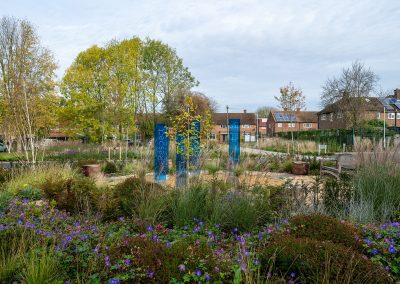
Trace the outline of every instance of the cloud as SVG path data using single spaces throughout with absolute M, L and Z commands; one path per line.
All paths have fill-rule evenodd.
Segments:
M 400 63 L 398 55 L 400 22 L 400 1 L 359 1 L 341 0 L 309 1 L 288 0 L 190 1 L 163 1 L 159 0 L 141 1 L 122 0 L 118 1 L 49 1 L 7 1 L 2 8 L 5 14 L 28 19 L 36 25 L 44 44 L 53 50 L 60 66 L 59 77 L 70 64 L 78 53 L 94 44 L 102 45 L 114 38 L 120 39 L 135 36 L 157 38 L 174 47 L 201 84 L 198 89 L 215 98 L 222 107 L 229 103 L 232 108 L 254 110 L 260 105 L 277 105 L 273 97 L 279 92 L 279 87 L 291 81 L 302 88 L 307 99 L 308 109 L 318 109 L 321 86 L 327 78 L 339 74 L 341 69 L 357 59 L 362 60 L 381 76 L 381 83 L 384 89 L 392 89 L 399 86 L 398 76 Z

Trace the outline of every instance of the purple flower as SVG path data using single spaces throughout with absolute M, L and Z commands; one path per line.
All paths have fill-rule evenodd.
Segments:
M 147 271 L 147 275 L 151 280 L 153 278 L 154 274 L 154 272 L 152 271 Z
M 147 228 L 148 232 L 154 231 L 153 230 L 152 226 L 148 226 Z
M 200 270 L 198 268 L 195 272 L 195 274 L 197 277 L 201 277 L 202 274 Z
M 292 277 L 290 278 L 294 278 L 296 275 L 296 273 L 295 272 L 291 272 L 290 276 Z
M 254 260 L 254 265 L 257 266 L 260 264 L 259 260 L 257 259 Z
M 205 274 L 205 279 L 206 281 L 210 281 L 211 280 L 211 276 L 209 274 Z
M 22 220 L 19 219 L 18 222 L 18 224 L 22 224 L 23 223 Z
M 183 272 L 183 270 L 184 272 L 186 268 L 184 264 L 180 264 L 179 267 L 179 271 Z
M 372 252 L 373 255 L 377 255 L 378 254 L 378 250 L 374 248 L 373 248 L 371 252 Z
M 216 223 L 215 228 L 219 228 L 219 226 L 221 225 L 217 224 Z
M 124 259 L 124 262 L 127 267 L 129 267 L 131 263 L 131 260 L 129 259 Z
M 394 254 L 394 253 L 398 252 L 397 251 L 393 244 L 390 244 L 389 247 L 389 252 Z
M 105 256 L 105 265 L 109 267 L 111 266 L 110 259 L 109 261 L 109 256 Z
M 112 278 L 111 280 L 110 278 L 109 284 L 118 284 L 121 282 L 116 278 Z

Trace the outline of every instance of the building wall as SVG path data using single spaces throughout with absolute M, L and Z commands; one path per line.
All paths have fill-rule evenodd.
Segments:
M 278 123 L 275 123 L 275 129 L 274 133 L 284 132 L 299 131 L 303 131 L 314 130 L 318 129 L 318 123 L 314 122 L 315 123 L 296 122 L 292 123 L 293 125 L 294 123 L 294 127 L 289 127 L 289 125 L 290 123 L 284 122 L 280 124 L 282 125 L 280 128 Z M 305 127 L 304 123 L 305 124 L 308 124 L 309 127 Z
M 323 114 L 318 114 L 318 129 L 342 129 L 346 127 L 345 119 L 337 115 L 337 113 L 332 113 L 332 118 L 330 113 L 325 114 L 325 119 L 323 119 Z M 393 119 L 396 116 L 394 112 L 386 113 L 386 122 L 387 126 L 395 126 L 395 123 L 400 128 L 400 111 L 397 115 L 397 119 Z M 369 120 L 378 119 L 382 121 L 384 120 L 384 112 L 365 111 L 363 115 L 365 120 Z
M 221 125 L 213 125 L 211 131 L 211 136 L 216 138 L 210 140 L 222 143 L 224 142 L 224 138 L 227 139 L 228 132 L 228 128 L 223 125 L 221 128 Z M 243 135 L 247 134 L 256 135 L 256 125 L 241 125 L 240 129 L 240 133 L 241 139 L 243 139 Z

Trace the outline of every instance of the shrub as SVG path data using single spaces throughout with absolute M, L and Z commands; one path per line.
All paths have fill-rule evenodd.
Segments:
M 342 174 L 339 181 L 334 178 L 327 177 L 324 181 L 324 189 L 322 192 L 322 199 L 324 206 L 325 211 L 330 214 L 342 217 L 346 217 L 343 215 L 348 213 L 351 200 L 353 193 L 353 188 L 351 182 L 350 177 L 345 174 Z
M 193 219 L 199 219 L 214 224 L 218 224 L 225 229 L 230 230 L 236 228 L 243 230 L 250 230 L 259 225 L 263 225 L 270 219 L 271 215 L 270 204 L 268 199 L 269 195 L 269 188 L 257 188 L 258 193 L 253 191 L 248 188 L 244 190 L 227 191 L 223 190 L 219 187 L 209 188 L 207 184 L 201 183 L 197 183 L 175 192 L 171 195 L 172 199 L 171 203 L 172 219 L 174 225 L 181 226 L 191 223 Z
M 75 177 L 78 173 L 74 170 L 67 164 L 62 165 L 58 164 L 49 164 L 47 165 L 38 165 L 33 168 L 21 168 L 16 171 L 11 179 L 4 184 L 5 190 L 15 194 L 19 191 L 25 187 L 30 186 L 33 188 L 38 188 L 49 179 L 56 177 L 61 180 L 66 180 Z
M 361 245 L 358 239 L 358 233 L 355 227 L 347 223 L 338 220 L 332 217 L 319 214 L 311 214 L 307 215 L 299 215 L 290 219 L 290 224 L 296 227 L 292 231 L 292 235 L 295 237 L 304 238 L 308 238 L 321 241 L 332 241 L 330 242 L 341 244 L 347 247 L 351 247 L 355 249 L 361 249 Z
M 117 172 L 117 168 L 116 164 L 112 161 L 106 161 L 106 162 L 103 168 L 103 172 L 107 174 L 117 173 L 115 172 Z
M 0 168 L 0 185 L 1 185 L 6 182 L 11 178 L 11 170 L 6 169 L 2 168 Z
M 260 257 L 262 272 L 265 275 L 269 272 L 268 267 L 276 274 L 287 276 L 290 274 L 295 277 L 297 282 L 324 283 L 392 283 L 393 281 L 389 276 L 384 269 L 374 264 L 367 258 L 349 248 L 330 242 L 325 242 L 304 238 L 296 238 L 289 236 L 279 236 L 272 241 L 261 254 Z
M 8 207 L 9 203 L 11 200 L 13 196 L 12 194 L 6 191 L 0 191 L 0 211 L 4 211 Z
M 25 186 L 17 192 L 16 196 L 30 200 L 38 200 L 42 198 L 43 196 L 43 194 L 41 190 L 37 188 L 32 187 L 28 185 Z
M 281 171 L 288 173 L 292 173 L 293 166 L 293 162 L 290 160 L 285 160 L 281 165 Z
M 154 223 L 163 221 L 165 211 L 168 205 L 166 191 L 163 187 L 158 184 L 152 182 L 148 182 L 143 179 L 132 177 L 130 177 L 114 187 L 114 195 L 119 205 L 120 213 L 126 216 L 130 216 L 141 219 L 145 222 Z
M 48 199 L 57 201 L 57 208 L 64 209 L 72 213 L 92 213 L 96 203 L 95 197 L 97 192 L 97 188 L 93 179 L 82 176 L 77 176 L 73 178 L 63 179 L 56 175 L 52 177 L 48 177 L 40 187 Z

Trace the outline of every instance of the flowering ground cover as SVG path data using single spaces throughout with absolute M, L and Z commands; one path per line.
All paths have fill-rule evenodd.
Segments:
M 291 245 L 300 244 L 297 253 L 302 254 L 302 247 L 310 241 L 304 242 L 295 233 L 303 227 L 300 223 L 284 220 L 273 225 L 265 226 L 249 232 L 244 232 L 237 229 L 223 231 L 220 224 L 208 224 L 196 218 L 183 227 L 167 227 L 161 224 L 151 226 L 127 218 L 121 217 L 113 221 L 103 222 L 96 216 L 74 216 L 56 208 L 54 202 L 14 198 L 0 214 L 0 235 L 3 252 L 7 248 L 15 253 L 19 250 L 11 245 L 13 240 L 20 238 L 29 239 L 30 246 L 24 249 L 19 261 L 4 253 L 2 263 L 15 270 L 0 274 L 3 282 L 12 281 L 19 281 L 23 282 L 28 273 L 24 267 L 24 258 L 29 258 L 29 251 L 35 251 L 41 257 L 49 253 L 49 248 L 54 251 L 48 261 L 55 263 L 54 269 L 47 274 L 48 279 L 56 283 L 75 283 L 79 282 L 102 283 L 130 283 L 134 282 L 175 283 L 242 283 L 248 283 L 262 281 L 280 281 L 300 284 L 307 276 L 295 265 L 283 272 L 281 263 L 274 263 L 271 257 L 265 258 L 265 253 L 277 240 L 296 237 Z M 399 223 L 389 223 L 378 227 L 366 226 L 359 227 L 362 233 L 360 237 L 354 236 L 365 248 L 365 254 L 378 266 L 383 266 L 394 278 L 398 276 L 398 258 L 400 227 Z M 334 244 L 328 241 L 333 249 L 337 249 Z M 14 261 L 15 265 L 9 265 Z

